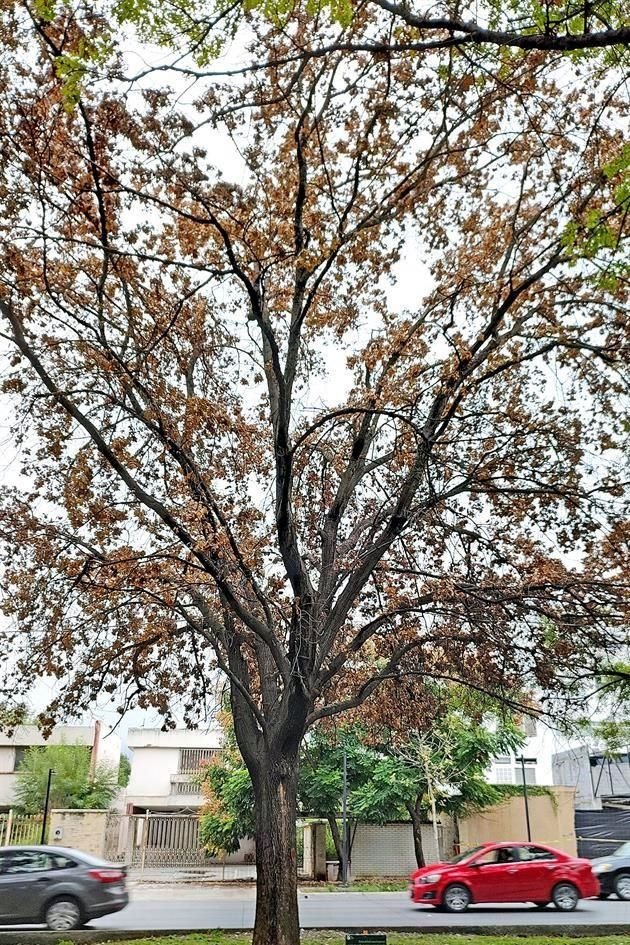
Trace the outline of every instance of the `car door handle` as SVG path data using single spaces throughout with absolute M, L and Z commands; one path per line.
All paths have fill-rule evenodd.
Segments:
M 51 877 L 41 877 L 36 880 L 37 883 L 49 883 L 52 881 Z
M 508 868 L 507 872 L 511 874 L 518 872 L 516 867 L 510 867 L 512 868 Z

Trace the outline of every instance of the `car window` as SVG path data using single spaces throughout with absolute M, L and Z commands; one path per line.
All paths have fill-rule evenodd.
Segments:
M 50 868 L 55 870 L 70 869 L 76 867 L 77 863 L 69 858 L 60 854 L 51 854 L 50 857 L 51 864 Z
M 534 861 L 555 860 L 556 858 L 554 853 L 544 848 L 533 845 L 520 847 L 520 860 L 527 862 Z
M 474 861 L 474 865 L 482 865 L 496 863 L 497 861 L 498 849 L 495 848 L 488 850 L 480 856 L 476 857 Z
M 495 864 L 513 863 L 518 861 L 518 852 L 515 848 L 509 847 L 491 848 L 473 861 L 476 865 Z
M 614 856 L 626 857 L 630 856 L 630 841 L 627 842 L 618 847 L 614 852 Z
M 455 864 L 459 863 L 468 858 L 473 856 L 476 852 L 483 849 L 483 847 L 479 846 L 463 852 L 450 858 L 446 862 L 450 864 Z
M 51 861 L 49 855 L 43 852 L 25 850 L 27 851 L 15 851 L 7 855 L 2 865 L 2 871 L 5 875 L 22 874 L 43 871 L 51 869 Z

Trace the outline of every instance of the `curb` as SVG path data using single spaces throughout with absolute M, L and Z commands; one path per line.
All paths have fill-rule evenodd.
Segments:
M 504 936 L 513 935 L 517 941 L 536 935 L 555 937 L 563 941 L 591 936 L 625 936 L 624 941 L 629 942 L 628 924 L 601 925 L 498 926 L 476 926 L 449 928 L 442 926 L 397 926 L 393 927 L 339 926 L 304 926 L 301 931 L 319 931 L 348 933 L 412 933 L 418 936 L 431 934 Z M 232 934 L 251 934 L 252 928 L 202 928 L 198 929 L 145 929 L 141 930 L 93 929 L 57 933 L 48 931 L 0 931 L 0 945 L 59 945 L 67 943 L 106 943 L 126 940 L 160 938 L 178 939 L 194 935 L 207 935 L 213 932 Z

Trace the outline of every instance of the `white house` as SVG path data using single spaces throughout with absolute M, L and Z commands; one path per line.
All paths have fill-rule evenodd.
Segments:
M 207 732 L 183 730 L 161 731 L 157 729 L 133 728 L 128 730 L 127 743 L 133 753 L 129 783 L 127 789 L 127 809 L 131 812 L 155 811 L 174 812 L 186 810 L 196 811 L 203 803 L 198 777 L 201 767 L 222 751 L 222 733 L 218 731 Z
M 37 725 L 19 725 L 11 735 L 0 731 L 0 811 L 10 809 L 15 803 L 16 772 L 28 748 L 50 744 L 61 744 L 86 746 L 90 749 L 95 765 L 105 764 L 117 773 L 120 761 L 121 745 L 120 738 L 100 723 L 86 726 L 70 725 L 56 725 L 48 739 L 44 738 Z
M 494 784 L 523 784 L 523 771 L 526 783 L 532 785 L 551 786 L 554 782 L 552 774 L 552 760 L 555 747 L 555 735 L 549 728 L 531 716 L 524 716 L 521 722 L 526 741 L 522 749 L 495 758 L 488 773 L 488 780 Z

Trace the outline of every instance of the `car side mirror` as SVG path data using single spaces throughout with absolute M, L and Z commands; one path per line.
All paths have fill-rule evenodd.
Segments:
M 473 862 L 468 864 L 469 868 L 480 868 L 482 864 L 479 862 Z

